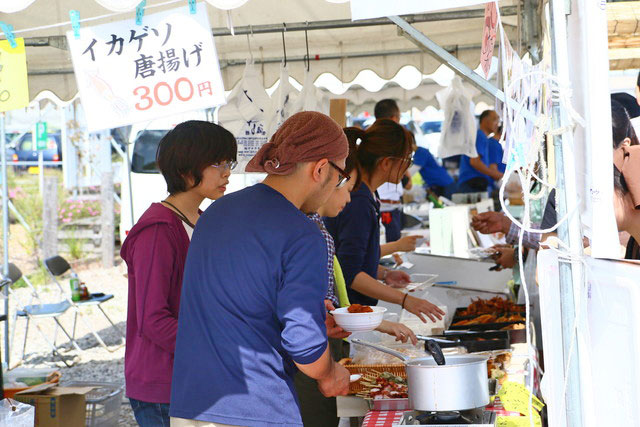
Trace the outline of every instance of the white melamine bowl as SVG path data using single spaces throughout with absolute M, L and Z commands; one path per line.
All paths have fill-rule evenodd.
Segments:
M 383 307 L 372 306 L 373 312 L 367 313 L 349 313 L 347 307 L 341 308 L 331 311 L 336 323 L 347 332 L 360 332 L 371 331 L 378 327 L 383 320 L 383 316 L 387 309 Z

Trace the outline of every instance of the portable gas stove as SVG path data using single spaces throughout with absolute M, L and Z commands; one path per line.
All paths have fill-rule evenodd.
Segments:
M 473 410 L 442 412 L 432 412 L 416 411 L 406 412 L 400 421 L 400 425 L 437 426 L 443 425 L 464 427 L 467 426 L 495 426 L 496 420 L 495 412 L 487 411 L 483 408 L 478 408 Z

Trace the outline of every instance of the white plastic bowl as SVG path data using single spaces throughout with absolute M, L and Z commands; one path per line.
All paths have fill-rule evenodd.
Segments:
M 383 319 L 383 316 L 387 309 L 383 307 L 372 306 L 373 312 L 365 313 L 348 313 L 348 307 L 341 308 L 331 311 L 331 312 L 338 326 L 348 332 L 361 332 L 372 331 L 379 326 Z

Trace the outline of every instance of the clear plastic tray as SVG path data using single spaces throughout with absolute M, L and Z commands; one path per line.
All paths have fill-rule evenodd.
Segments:
M 439 276 L 436 274 L 420 274 L 416 273 L 410 275 L 411 283 L 404 288 L 400 289 L 401 291 L 406 292 L 412 292 L 412 293 L 423 290 L 433 285 Z

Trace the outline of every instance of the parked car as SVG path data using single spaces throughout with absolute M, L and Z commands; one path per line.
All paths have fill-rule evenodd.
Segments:
M 14 144 L 11 161 L 15 162 L 22 161 L 38 162 L 39 153 L 37 149 L 34 149 L 32 139 L 32 132 L 27 132 Z M 44 161 L 55 162 L 60 162 L 62 159 L 61 138 L 60 133 L 51 133 L 48 135 L 47 148 L 42 151 Z

